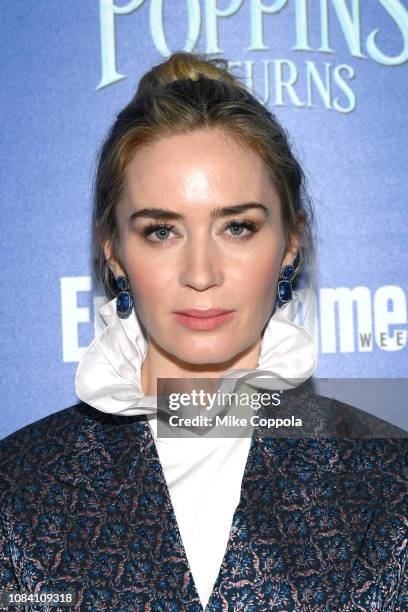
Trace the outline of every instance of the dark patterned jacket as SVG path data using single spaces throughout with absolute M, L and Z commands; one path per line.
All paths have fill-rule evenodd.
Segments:
M 264 426 L 255 427 L 243 478 L 240 501 L 234 513 L 227 548 L 206 611 L 228 611 L 397 611 L 408 610 L 408 561 L 407 432 L 345 404 L 300 390 L 288 395 L 282 411 L 306 418 L 304 437 L 283 432 L 277 435 Z M 0 609 L 19 610 L 172 611 L 202 611 L 152 434 L 145 415 L 129 417 L 106 415 L 83 402 L 50 415 L 11 434 L 0 442 L 0 591 L 76 592 L 76 604 L 71 607 L 53 607 L 37 604 Z

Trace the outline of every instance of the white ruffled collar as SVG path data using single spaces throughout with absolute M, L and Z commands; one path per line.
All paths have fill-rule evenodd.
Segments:
M 75 380 L 76 393 L 78 398 L 100 411 L 117 415 L 157 414 L 157 396 L 144 394 L 141 381 L 141 368 L 147 349 L 147 344 L 134 310 L 127 319 L 120 319 L 116 313 L 116 299 L 115 297 L 98 310 L 105 327 L 94 339 L 86 349 L 78 364 Z M 294 291 L 294 300 L 277 309 L 269 319 L 262 338 L 258 365 L 256 369 L 231 369 L 224 376 L 220 386 L 228 391 L 235 386 L 237 379 L 262 389 L 279 390 L 296 387 L 311 376 L 317 365 L 317 353 L 315 343 L 310 333 L 303 327 L 294 322 L 299 302 L 299 298 Z

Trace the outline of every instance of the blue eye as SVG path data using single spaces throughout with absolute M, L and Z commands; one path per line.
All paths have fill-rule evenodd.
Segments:
M 254 233 L 258 230 L 258 224 L 250 220 L 244 220 L 240 221 L 236 220 L 232 220 L 226 227 L 226 229 L 233 230 L 232 236 L 239 238 L 247 239 Z M 243 234 L 243 230 L 248 230 L 249 233 Z M 237 231 L 239 233 L 234 233 Z
M 232 232 L 236 235 L 240 235 L 245 228 L 242 224 L 235 223 L 231 223 L 229 227 L 230 230 L 235 230 Z M 238 231 L 238 233 L 235 232 Z
M 164 241 L 168 237 L 166 232 L 170 232 L 173 228 L 173 226 L 165 223 L 153 223 L 144 228 L 143 235 L 147 237 L 152 234 L 155 234 L 158 239 L 157 241 Z
M 154 233 L 159 239 L 163 239 L 168 237 L 168 235 L 167 235 L 170 230 L 167 228 L 161 228 L 157 230 L 156 229 Z

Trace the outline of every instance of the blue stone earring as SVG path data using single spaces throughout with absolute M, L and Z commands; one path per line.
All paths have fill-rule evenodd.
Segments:
M 294 273 L 294 267 L 291 265 L 285 265 L 281 271 L 278 283 L 277 290 L 278 296 L 281 302 L 286 303 L 292 301 L 293 297 L 291 280 Z
M 119 292 L 116 298 L 116 305 L 117 313 L 120 318 L 127 318 L 131 314 L 133 306 L 133 300 L 129 290 L 128 279 L 124 276 L 119 276 L 115 278 L 115 279 Z

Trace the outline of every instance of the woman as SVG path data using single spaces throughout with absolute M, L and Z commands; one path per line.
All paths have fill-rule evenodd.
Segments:
M 178 52 L 143 76 L 135 96 L 118 116 L 101 149 L 95 184 L 94 231 L 94 271 L 109 300 L 99 311 L 105 326 L 83 355 L 76 374 L 76 390 L 81 402 L 22 429 L 2 441 L 0 583 L 2 591 L 74 592 L 73 609 L 96 610 L 281 610 L 402 610 L 408 607 L 406 466 L 407 444 L 405 431 L 344 404 L 314 395 L 307 386 L 316 365 L 316 352 L 311 334 L 292 320 L 298 303 L 292 285 L 312 247 L 309 209 L 303 173 L 277 120 L 227 71 L 226 62 Z M 234 415 L 243 396 L 259 399 L 261 390 L 268 400 L 258 411 L 259 423 L 241 427 L 233 438 L 213 424 L 173 427 L 170 397 L 180 398 L 180 390 L 191 390 L 186 407 L 179 405 L 178 415 Z M 195 380 L 206 390 L 236 390 L 235 400 L 226 407 L 218 396 L 211 408 L 191 402 Z M 282 418 L 282 428 L 270 426 Z

